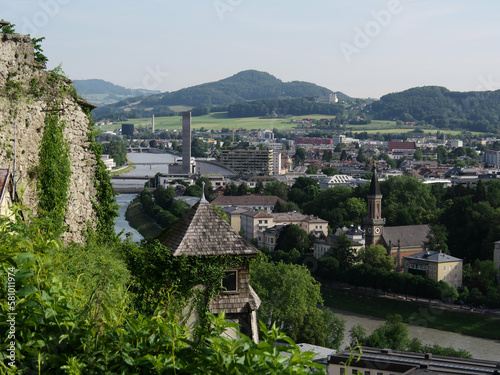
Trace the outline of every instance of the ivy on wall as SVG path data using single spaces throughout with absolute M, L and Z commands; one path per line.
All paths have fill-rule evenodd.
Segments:
M 39 207 L 38 205 L 39 216 L 49 215 L 52 219 L 51 230 L 57 232 L 62 230 L 69 197 L 68 190 L 71 174 L 70 164 L 69 147 L 64 138 L 63 133 L 65 126 L 65 121 L 59 121 L 59 102 L 56 101 L 47 111 L 45 118 L 45 128 L 40 147 L 39 158 L 40 162 L 39 166 L 38 175 Z
M 112 187 L 109 174 L 104 163 L 101 159 L 102 151 L 102 145 L 95 141 L 96 132 L 94 127 L 89 108 L 84 108 L 89 120 L 89 131 L 88 135 L 90 144 L 90 148 L 96 157 L 97 164 L 94 179 L 94 185 L 97 191 L 95 199 L 92 199 L 92 204 L 97 217 L 97 226 L 95 232 L 100 239 L 105 242 L 113 241 L 117 239 L 114 228 L 115 224 L 115 219 L 118 215 L 118 206 L 115 199 L 115 193 Z M 88 231 L 89 236 L 92 232 Z
M 124 246 L 124 257 L 128 268 L 131 272 L 134 279 L 131 290 L 137 298 L 134 304 L 139 311 L 150 314 L 159 308 L 166 308 L 181 311 L 190 304 L 191 309 L 196 308 L 202 326 L 206 325 L 209 308 L 209 302 L 223 291 L 222 281 L 228 269 L 237 268 L 247 263 L 251 262 L 251 258 L 241 256 L 227 255 L 205 257 L 201 256 L 173 256 L 171 251 L 155 239 L 139 246 L 132 243 Z

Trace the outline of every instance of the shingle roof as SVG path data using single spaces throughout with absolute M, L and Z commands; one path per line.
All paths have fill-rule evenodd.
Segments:
M 162 233 L 158 238 L 161 243 L 173 251 L 173 255 L 177 256 L 185 254 L 191 256 L 239 255 L 254 256 L 260 252 L 252 246 L 241 237 L 217 212 L 210 204 L 201 202 L 192 207 L 185 214 Z
M 390 242 L 394 246 L 398 246 L 398 239 L 400 242 L 400 246 L 404 248 L 405 247 L 423 246 L 425 242 L 428 241 L 427 237 L 431 231 L 431 227 L 427 224 L 422 225 L 410 225 L 406 226 L 384 227 L 383 233 L 382 237 L 388 246 Z
M 379 184 L 377 176 L 377 172 L 375 168 L 374 168 L 372 176 L 371 184 L 370 185 L 368 195 L 371 196 L 377 195 L 381 195 L 380 187 Z
M 462 259 L 454 257 L 450 255 L 442 253 L 435 251 L 426 251 L 408 256 L 405 257 L 405 258 L 418 260 L 422 260 L 439 263 L 453 262 L 462 261 Z
M 258 195 L 252 195 L 236 196 L 219 196 L 214 199 L 210 204 L 223 205 L 233 205 L 237 206 L 248 205 L 275 205 L 277 201 L 285 202 L 282 199 L 276 196 Z

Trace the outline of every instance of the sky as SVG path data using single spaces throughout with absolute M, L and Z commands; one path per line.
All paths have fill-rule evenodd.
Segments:
M 307 81 L 354 97 L 373 98 L 419 86 L 439 85 L 455 91 L 500 90 L 500 24 L 498 20 L 500 2 L 489 0 L 311 0 L 37 0 L 0 0 L 1 18 L 15 24 L 17 32 L 35 37 L 45 37 L 42 46 L 50 70 L 59 65 L 72 80 L 98 78 L 129 88 L 143 88 L 165 92 L 223 79 L 244 70 L 255 69 L 269 73 L 284 81 Z

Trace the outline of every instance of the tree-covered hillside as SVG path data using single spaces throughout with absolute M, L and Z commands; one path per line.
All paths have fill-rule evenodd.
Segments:
M 432 86 L 414 88 L 397 93 L 393 93 L 385 95 L 371 105 L 370 112 L 375 119 L 392 120 L 400 120 L 406 122 L 420 122 L 433 125 L 439 128 L 464 129 L 471 131 L 490 132 L 497 132 L 500 128 L 500 91 L 457 92 L 451 91 L 443 87 Z
M 254 70 L 246 70 L 222 80 L 203 84 L 168 93 L 164 93 L 140 98 L 132 98 L 94 110 L 93 115 L 96 120 L 103 118 L 113 118 L 118 114 L 124 118 L 147 117 L 154 113 L 157 117 L 161 113 L 167 113 L 168 107 L 181 105 L 190 107 L 224 105 L 250 100 L 265 99 L 314 97 L 327 96 L 333 92 L 326 88 L 311 83 L 298 81 L 284 82 L 270 74 Z M 341 93 L 336 93 L 341 100 L 353 100 L 347 96 Z
M 296 99 L 265 99 L 252 101 L 248 101 L 231 104 L 228 107 L 228 117 L 242 117 L 265 116 L 275 115 L 282 116 L 290 115 L 297 116 L 312 114 L 337 115 L 342 113 L 344 108 L 342 104 L 321 102 L 317 102 L 312 98 L 298 98 Z

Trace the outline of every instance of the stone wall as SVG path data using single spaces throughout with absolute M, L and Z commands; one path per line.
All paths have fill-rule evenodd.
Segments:
M 65 224 L 70 227 L 65 239 L 82 243 L 84 239 L 82 232 L 88 222 L 95 226 L 96 218 L 91 201 L 96 195 L 94 179 L 97 162 L 95 155 L 89 148 L 90 144 L 88 134 L 90 130 L 90 123 L 84 109 L 92 106 L 68 92 L 69 81 L 61 78 L 54 82 L 54 75 L 34 60 L 34 48 L 28 36 L 0 34 L 0 168 L 9 168 L 15 171 L 18 191 L 25 205 L 36 213 L 38 200 L 36 173 L 39 162 L 39 153 L 45 125 L 44 121 L 46 112 L 56 99 L 60 101 L 60 121 L 66 122 L 64 136 L 70 148 L 71 178 L 68 191 L 69 199 Z

